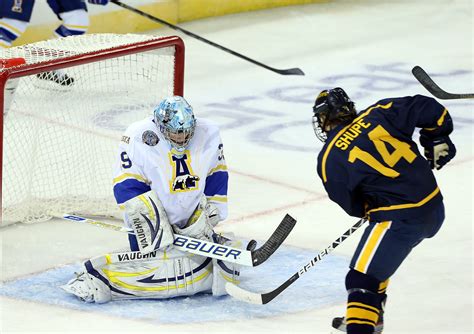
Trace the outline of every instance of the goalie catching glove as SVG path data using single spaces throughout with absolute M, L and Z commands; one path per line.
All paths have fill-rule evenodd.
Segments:
M 165 211 L 162 204 L 153 190 L 128 200 L 124 203 L 127 222 L 133 230 L 136 236 L 140 252 L 146 254 L 157 249 L 161 249 L 173 243 L 174 236 Z
M 174 226 L 174 229 L 176 233 L 190 237 L 203 240 L 212 240 L 212 236 L 214 233 L 213 229 L 221 219 L 217 208 L 213 203 L 208 203 L 207 198 L 203 195 L 197 207 L 185 226 L 181 228 Z

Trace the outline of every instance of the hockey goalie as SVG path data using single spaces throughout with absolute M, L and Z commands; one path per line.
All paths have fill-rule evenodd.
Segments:
M 225 294 L 224 283 L 228 281 L 238 284 L 239 272 L 238 265 L 177 250 L 173 246 L 174 234 L 240 247 L 239 242 L 229 240 L 213 232 L 216 224 L 227 217 L 227 200 L 228 174 L 223 152 L 223 146 L 217 126 L 207 120 L 195 118 L 192 108 L 182 96 L 172 96 L 163 100 L 154 111 L 153 116 L 130 125 L 123 136 L 119 146 L 113 181 L 113 191 L 118 205 L 124 210 L 124 224 L 134 232 L 129 234 L 130 251 L 139 251 L 140 256 L 128 257 L 121 261 L 106 255 L 90 259 L 83 264 L 82 272 L 61 288 L 87 302 L 105 303 L 112 300 L 131 299 L 160 299 L 209 292 L 217 296 Z

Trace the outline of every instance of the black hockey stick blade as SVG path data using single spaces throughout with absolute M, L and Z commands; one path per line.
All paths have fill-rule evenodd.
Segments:
M 286 281 L 275 289 L 266 293 L 259 293 L 246 290 L 230 282 L 226 283 L 225 288 L 229 295 L 237 299 L 254 304 L 267 304 L 279 295 L 292 284 L 301 276 L 314 266 L 326 255 L 333 251 L 335 248 L 350 236 L 365 223 L 366 219 L 362 218 L 329 246 L 321 252 L 314 258 Z
M 278 69 L 274 68 L 250 58 L 209 40 L 182 28 L 178 26 L 172 24 L 160 18 L 153 16 L 138 9 L 128 5 L 118 0 L 109 1 L 121 7 L 131 11 L 137 14 L 147 18 L 153 21 L 164 25 L 174 30 L 179 31 L 189 36 L 207 44 L 215 47 L 223 51 L 231 54 L 239 58 L 243 59 L 256 65 L 262 67 L 266 69 L 282 75 L 305 75 L 303 71 L 298 68 L 282 69 Z
M 440 99 L 470 99 L 474 98 L 474 93 L 464 94 L 459 94 L 449 93 L 440 88 L 426 72 L 420 66 L 416 66 L 412 68 L 412 72 L 416 79 L 434 96 Z
M 259 65 L 268 69 L 279 74 L 284 75 L 305 75 L 305 74 L 300 68 L 282 69 L 284 70 L 272 68 L 265 65 L 266 66 L 262 66 L 263 64 L 254 63 L 257 65 Z
M 259 248 L 251 252 L 252 256 L 252 260 L 253 266 L 257 266 L 261 264 L 267 260 L 280 246 L 284 241 L 290 233 L 296 224 L 296 220 L 287 213 L 277 228 L 266 242 Z

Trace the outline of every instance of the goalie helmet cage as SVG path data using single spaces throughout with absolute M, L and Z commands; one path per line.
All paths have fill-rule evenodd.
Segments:
M 0 64 L 0 104 L 3 110 L 0 120 L 1 141 L 0 146 L 0 159 L 2 163 L 0 187 L 1 193 L 1 227 L 16 222 L 37 222 L 47 220 L 57 214 L 68 212 L 86 215 L 121 217 L 113 196 L 112 182 L 113 164 L 117 155 L 117 150 L 123 131 L 133 122 L 152 115 L 154 108 L 160 100 L 169 95 L 183 95 L 184 67 L 184 43 L 179 37 L 163 37 L 129 34 L 92 34 L 51 40 L 0 50 L 0 60 L 22 58 L 26 63 L 2 69 Z M 55 82 L 54 73 L 67 76 L 73 80 Z

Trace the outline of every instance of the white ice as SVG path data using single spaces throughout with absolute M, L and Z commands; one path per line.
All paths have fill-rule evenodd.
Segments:
M 218 228 L 248 238 L 265 239 L 287 211 L 298 219 L 298 223 L 285 245 L 312 250 L 315 255 L 356 222 L 326 197 L 315 170 L 315 157 L 321 146 L 313 135 L 310 119 L 312 104 L 317 93 L 324 88 L 343 86 L 361 109 L 383 97 L 428 94 L 411 75 L 410 70 L 415 64 L 424 67 L 446 91 L 465 93 L 474 91 L 473 13 L 474 7 L 472 0 L 411 0 L 351 1 L 347 0 L 246 13 L 182 24 L 187 29 L 275 68 L 301 67 L 307 75 L 303 77 L 281 76 L 251 64 L 183 35 L 186 47 L 185 95 L 194 107 L 197 116 L 213 119 L 221 125 L 226 157 L 231 177 L 229 194 L 230 218 Z M 458 151 L 456 159 L 449 165 L 435 173 L 445 198 L 447 218 L 438 235 L 416 247 L 391 280 L 385 321 L 386 333 L 472 333 L 473 190 L 473 102 L 465 100 L 445 101 L 455 121 L 455 131 L 452 137 Z M 1 297 L 0 333 L 88 332 L 175 333 L 329 333 L 331 318 L 344 313 L 344 300 L 306 311 L 267 317 L 250 316 L 236 320 L 187 324 L 161 324 L 153 319 L 136 320 L 125 316 L 118 317 L 92 311 L 78 310 L 8 297 Z M 0 230 L 2 246 L 1 281 L 7 282 L 120 248 L 126 243 L 123 235 L 88 226 L 53 221 L 35 225 L 11 226 Z M 326 283 L 343 289 L 344 275 L 334 278 L 329 271 L 305 281 L 305 276 L 293 284 L 318 285 Z M 345 242 L 331 255 L 348 261 L 361 235 L 360 231 Z M 290 308 L 297 301 L 290 288 L 277 298 Z M 273 275 L 270 270 L 257 279 L 263 283 Z M 176 35 L 171 29 L 159 29 L 157 34 Z M 300 260 L 294 264 L 294 273 L 306 262 Z M 267 291 L 283 281 L 269 283 Z

